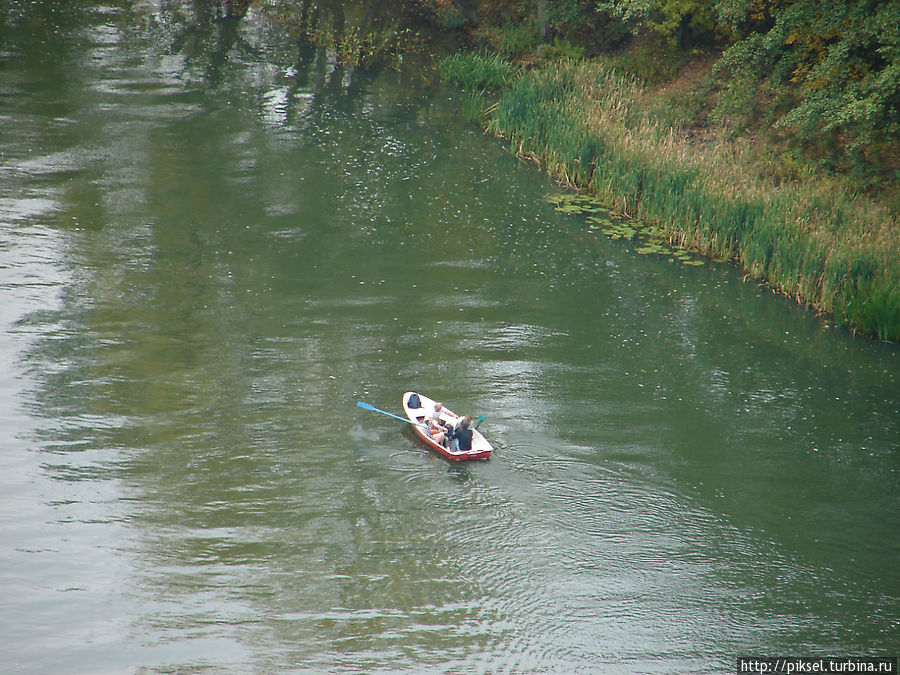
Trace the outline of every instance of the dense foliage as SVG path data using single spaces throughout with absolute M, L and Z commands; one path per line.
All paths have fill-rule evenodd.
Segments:
M 747 111 L 768 112 L 771 117 L 777 116 L 776 127 L 793 129 L 803 143 L 820 143 L 825 139 L 831 149 L 847 148 L 856 155 L 855 169 L 860 170 L 866 159 L 879 160 L 900 131 L 900 0 L 796 0 L 781 3 L 759 17 L 765 20 L 747 31 L 747 35 L 726 49 L 716 68 L 723 90 L 717 112 L 722 116 L 748 117 Z M 733 0 L 724 15 L 738 30 L 747 20 L 747 13 Z M 761 101 L 769 101 L 769 111 L 759 111 Z
M 863 181 L 896 180 L 897 140 L 900 135 L 900 0 L 436 0 L 431 3 L 440 12 L 457 11 L 505 53 L 517 57 L 528 51 L 561 56 L 591 55 L 643 41 L 657 43 L 658 56 L 681 64 L 671 47 L 687 55 L 703 51 L 720 55 L 713 71 L 716 102 L 709 117 L 737 131 L 753 126 L 772 130 L 808 157 L 819 159 L 827 168 L 850 169 Z

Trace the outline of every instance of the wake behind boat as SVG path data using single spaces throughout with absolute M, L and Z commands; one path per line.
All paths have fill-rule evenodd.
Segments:
M 417 435 L 426 445 L 446 458 L 455 461 L 460 461 L 489 458 L 492 451 L 492 446 L 477 429 L 473 428 L 472 446 L 470 450 L 460 450 L 453 447 L 448 448 L 441 444 L 434 441 L 428 433 L 426 427 L 426 422 L 433 414 L 436 401 L 422 394 L 409 391 L 403 394 L 402 403 L 404 411 L 412 424 Z M 455 426 L 461 417 L 444 407 L 439 418 L 451 426 Z

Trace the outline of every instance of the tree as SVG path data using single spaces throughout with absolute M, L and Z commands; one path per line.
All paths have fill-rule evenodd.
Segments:
M 636 34 L 648 31 L 673 41 L 681 48 L 686 48 L 693 44 L 699 35 L 713 35 L 717 27 L 716 15 L 713 3 L 703 0 L 597 0 L 596 8 L 623 21 Z
M 716 67 L 721 93 L 716 115 L 720 118 L 741 119 L 766 101 L 778 128 L 795 130 L 806 143 L 826 136 L 836 148 L 847 148 L 861 160 L 861 151 L 895 141 L 900 133 L 900 0 L 787 0 L 769 5 L 771 19 L 753 21 L 747 10 L 759 9 L 759 2 L 729 0 L 719 4 L 721 16 L 726 17 L 737 31 L 748 25 L 753 26 L 746 36 L 726 50 Z

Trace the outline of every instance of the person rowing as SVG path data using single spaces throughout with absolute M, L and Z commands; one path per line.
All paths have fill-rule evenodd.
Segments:
M 472 448 L 473 430 L 470 428 L 472 419 L 469 415 L 465 415 L 461 420 L 454 430 L 451 432 L 450 436 L 455 442 L 455 444 L 459 451 L 470 451 Z

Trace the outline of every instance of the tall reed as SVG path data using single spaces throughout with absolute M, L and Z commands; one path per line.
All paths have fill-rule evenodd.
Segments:
M 518 69 L 505 59 L 496 54 L 477 52 L 459 52 L 450 55 L 441 61 L 441 75 L 443 79 L 457 84 L 466 89 L 475 90 L 498 90 L 510 84 L 518 73 Z
M 777 181 L 746 144 L 715 139 L 697 144 L 653 117 L 641 103 L 647 97 L 637 82 L 592 62 L 552 63 L 509 79 L 487 122 L 488 131 L 508 139 L 517 154 L 534 159 L 561 181 L 594 194 L 621 213 L 653 222 L 667 232 L 671 240 L 704 254 L 735 259 L 751 277 L 764 280 L 784 294 L 834 316 L 838 323 L 886 340 L 900 340 L 900 224 L 885 208 L 847 191 L 834 179 L 807 176 L 786 182 Z

